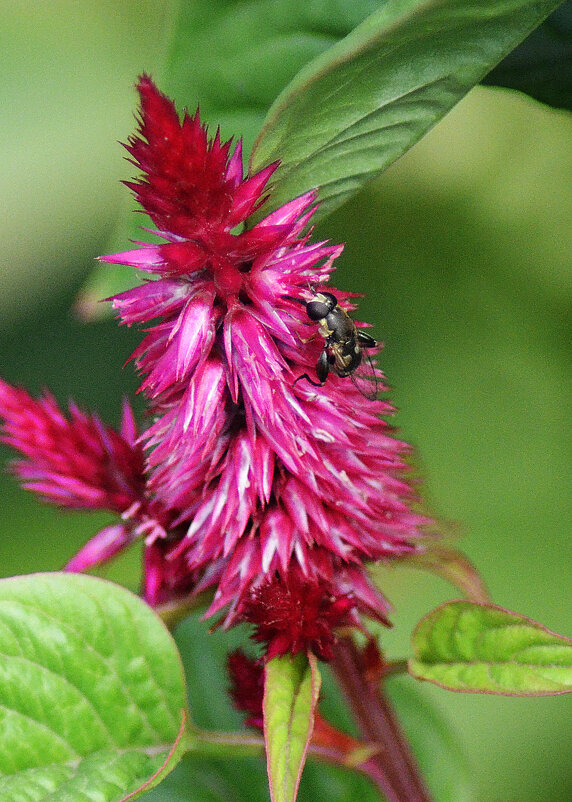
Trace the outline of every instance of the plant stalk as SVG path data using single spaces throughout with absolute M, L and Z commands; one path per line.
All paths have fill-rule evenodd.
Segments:
M 389 802 L 433 802 L 421 776 L 415 759 L 379 683 L 367 679 L 362 655 L 350 637 L 340 639 L 335 649 L 334 659 L 331 664 L 340 686 L 352 710 L 363 737 L 378 748 L 368 761 L 371 768 L 367 773 L 378 786 Z

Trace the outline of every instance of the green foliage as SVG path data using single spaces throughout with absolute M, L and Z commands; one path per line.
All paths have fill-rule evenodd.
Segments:
M 165 87 L 176 99 L 179 107 L 186 103 L 192 110 L 200 103 L 203 119 L 221 127 L 223 137 L 243 136 L 246 154 L 258 132 L 250 164 L 254 171 L 277 159 L 282 165 L 272 178 L 273 195 L 258 217 L 310 189 L 319 188 L 320 207 L 314 220 L 326 215 L 411 147 L 558 4 L 552 0 L 506 0 L 492 4 L 487 0 L 458 0 L 444 4 L 438 0 L 389 0 L 362 22 L 372 3 L 341 4 L 335 17 L 328 8 L 293 0 L 278 4 L 265 0 L 239 4 L 222 0 L 182 5 L 174 35 Z M 87 318 L 103 314 L 93 300 L 98 293 L 106 297 L 130 285 L 133 271 L 124 271 L 125 281 L 111 277 L 111 268 L 97 268 L 81 298 L 80 309 Z M 144 224 L 140 215 L 123 215 L 110 250 L 121 249 L 128 237 L 137 239 L 137 227 Z
M 549 695 L 572 692 L 572 640 L 551 632 L 533 620 L 496 606 L 457 601 L 440 606 L 421 620 L 412 636 L 416 658 L 410 661 L 410 672 L 419 679 L 427 680 L 450 690 L 520 696 Z
M 175 766 L 181 750 L 167 760 L 182 726 L 185 706 L 185 690 L 181 666 L 175 644 L 158 618 L 140 599 L 116 585 L 93 577 L 63 574 L 39 574 L 0 581 L 0 697 L 1 701 L 0 798 L 12 802 L 39 802 L 53 798 L 61 802 L 115 802 L 144 784 L 150 788 Z
M 528 94 L 534 98 L 557 108 L 572 109 L 572 0 L 568 0 L 560 7 L 520 45 L 483 79 L 483 84 L 500 86 L 519 90 Z
M 422 772 L 438 802 L 464 802 L 469 799 L 469 774 L 449 722 L 445 722 L 419 685 L 410 678 L 404 676 L 388 679 L 387 690 L 398 716 L 411 741 Z M 187 673 L 190 716 L 202 728 L 216 730 L 235 730 L 239 728 L 241 716 L 232 709 L 226 690 L 228 683 L 225 668 L 226 655 L 239 645 L 244 646 L 246 632 L 240 628 L 224 633 L 220 631 L 209 634 L 200 616 L 195 615 L 181 623 L 174 635 Z M 266 769 L 262 758 L 249 757 L 232 760 L 194 755 L 190 752 L 160 786 L 144 798 L 150 802 L 187 802 L 184 789 L 193 788 L 192 802 L 265 802 L 268 798 L 268 782 Z M 379 802 L 379 793 L 368 779 L 352 770 L 321 763 L 309 751 L 298 794 L 298 802 L 314 802 L 318 800 Z M 320 665 L 323 683 L 320 704 L 321 713 L 341 729 L 355 735 L 352 718 L 327 665 Z
M 269 208 L 274 208 L 307 190 L 319 188 L 320 214 L 324 216 L 406 151 L 467 93 L 504 55 L 517 45 L 557 4 L 550 0 L 538 3 L 509 0 L 502 2 L 455 0 L 451 2 L 408 0 L 391 0 L 344 39 L 302 70 L 274 103 L 267 116 L 253 150 L 250 163 L 254 170 L 279 158 L 282 164 L 273 177 L 274 189 Z
M 286 656 L 273 658 L 265 667 L 264 712 L 264 727 L 269 780 L 272 802 L 293 802 L 296 798 L 299 783 L 313 726 L 315 710 L 320 690 L 320 676 L 315 657 L 299 653 L 296 657 Z

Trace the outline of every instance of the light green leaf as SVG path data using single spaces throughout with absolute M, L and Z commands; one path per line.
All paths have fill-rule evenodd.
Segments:
M 0 799 L 17 802 L 107 802 L 136 797 L 153 786 L 176 765 L 185 745 L 181 736 L 185 706 L 184 678 L 176 646 L 160 620 L 140 599 L 119 586 L 93 577 L 69 574 L 39 574 L 0 581 Z
M 274 658 L 265 666 L 265 682 L 263 708 L 264 712 L 264 731 L 267 754 L 267 766 L 272 802 L 293 802 L 296 798 L 299 783 L 314 725 L 314 715 L 320 688 L 320 677 L 315 656 L 300 653 L 296 657 L 286 656 Z
M 572 640 L 554 633 L 529 618 L 493 605 L 477 604 L 466 601 L 455 601 L 438 607 L 421 620 L 413 634 L 414 659 L 409 660 L 409 672 L 418 679 L 427 680 L 450 690 L 521 696 L 554 695 L 572 691 Z
M 310 189 L 319 188 L 320 216 L 328 213 L 407 150 L 457 103 L 476 83 L 560 3 L 552 1 L 508 0 L 493 3 L 489 0 L 389 0 L 345 38 L 302 69 L 271 107 L 251 154 L 251 167 L 255 170 L 279 158 L 282 166 L 273 176 L 274 194 L 259 216 Z

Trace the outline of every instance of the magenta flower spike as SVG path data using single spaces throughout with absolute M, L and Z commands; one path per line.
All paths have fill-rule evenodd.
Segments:
M 139 128 L 126 147 L 143 177 L 128 183 L 164 241 L 105 257 L 103 261 L 137 267 L 152 280 L 111 299 L 123 323 L 144 325 L 147 335 L 132 356 L 143 378 L 141 387 L 151 407 L 155 421 L 143 435 L 148 451 L 148 490 L 161 508 L 176 512 L 170 538 L 148 537 L 147 599 L 153 603 L 188 589 L 191 576 L 196 590 L 216 589 L 208 615 L 225 610 L 225 624 L 259 615 L 261 600 L 278 596 L 260 588 L 303 586 L 314 600 L 322 594 L 335 612 L 338 598 L 345 614 L 358 621 L 358 611 L 385 620 L 388 604 L 366 576 L 365 561 L 397 558 L 414 550 L 426 519 L 410 509 L 416 496 L 404 478 L 407 445 L 393 438 L 388 425 L 380 416 L 393 412 L 387 401 L 365 399 L 348 379 L 331 373 L 321 388 L 297 379 L 304 373 L 312 374 L 325 343 L 305 306 L 326 285 L 342 247 L 310 240 L 307 227 L 315 207 L 314 191 L 295 199 L 248 229 L 241 224 L 265 201 L 265 187 L 277 164 L 244 178 L 240 145 L 209 138 L 198 113 L 179 117 L 172 102 L 145 75 L 140 79 L 141 115 Z M 351 310 L 350 295 L 331 290 L 341 307 Z M 299 649 L 304 639 L 298 633 L 289 643 Z M 276 651 L 284 652 L 283 641 L 271 636 Z
M 0 439 L 25 457 L 13 462 L 12 469 L 26 488 L 40 494 L 46 501 L 70 508 L 106 509 L 122 514 L 144 497 L 144 453 L 138 445 L 135 424 L 130 406 L 125 402 L 120 433 L 103 424 L 96 415 L 89 415 L 70 402 L 67 418 L 61 411 L 52 395 L 46 392 L 39 400 L 33 399 L 24 389 L 11 386 L 0 379 L 0 416 L 3 420 Z
M 145 532 L 157 529 L 164 533 L 146 496 L 143 448 L 137 443 L 137 430 L 129 403 L 124 403 L 121 427 L 119 432 L 103 424 L 97 415 L 90 415 L 70 402 L 68 416 L 62 412 L 53 396 L 47 392 L 38 400 L 33 399 L 24 389 L 11 386 L 0 379 L 0 439 L 24 456 L 12 463 L 12 469 L 25 488 L 39 494 L 45 501 L 70 509 L 105 509 L 120 515 L 120 521 L 101 530 L 68 564 L 68 570 L 81 571 L 107 561 Z
M 4 419 L 3 440 L 24 455 L 13 469 L 28 488 L 65 507 L 109 509 L 119 518 L 99 533 L 68 563 L 67 570 L 82 571 L 109 559 L 138 538 L 144 538 L 144 595 L 153 606 L 209 591 L 214 594 L 207 615 L 220 614 L 225 627 L 245 620 L 255 625 L 254 638 L 267 644 L 267 656 L 311 650 L 322 659 L 331 659 L 336 626 L 361 626 L 362 614 L 387 623 L 388 603 L 367 576 L 368 561 L 397 559 L 416 550 L 428 520 L 413 509 L 417 498 L 406 478 L 408 446 L 395 438 L 383 417 L 393 413 L 389 403 L 359 389 L 343 369 L 324 370 L 325 329 L 308 303 L 324 297 L 344 324 L 358 336 L 345 312 L 354 308 L 350 295 L 327 286 L 342 246 L 311 241 L 308 226 L 315 208 L 316 192 L 301 195 L 249 228 L 244 223 L 266 200 L 265 187 L 277 163 L 253 175 L 243 175 L 241 145 L 210 138 L 197 113 L 180 119 L 172 102 L 144 75 L 140 80 L 141 114 L 139 128 L 126 147 L 143 177 L 127 183 L 152 220 L 162 241 L 101 258 L 105 262 L 136 266 L 147 277 L 144 283 L 111 299 L 124 325 L 141 324 L 147 333 L 132 356 L 142 376 L 141 389 L 149 405 L 152 423 L 139 435 L 127 404 L 119 433 L 72 405 L 67 418 L 50 395 L 34 401 L 25 391 L 0 382 L 0 418 Z M 382 372 L 371 367 L 379 389 L 384 389 Z

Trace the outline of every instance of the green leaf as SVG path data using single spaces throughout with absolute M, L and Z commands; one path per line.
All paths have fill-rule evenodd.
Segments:
M 534 98 L 557 108 L 572 109 L 572 0 L 569 0 L 559 8 L 538 28 L 485 77 L 482 83 L 515 89 L 526 93 Z
M 14 802 L 108 802 L 135 798 L 158 783 L 176 765 L 185 745 L 181 736 L 185 705 L 184 680 L 176 646 L 160 620 L 139 598 L 122 588 L 95 577 L 69 574 L 39 574 L 0 581 L 0 798 Z
M 320 688 L 320 676 L 315 657 L 300 653 L 294 659 L 290 655 L 275 658 L 266 665 L 263 708 L 264 714 L 264 731 L 267 754 L 267 766 L 272 802 L 293 802 L 296 797 L 310 739 L 313 731 L 314 715 Z
M 379 6 L 379 0 L 345 0 L 335 3 L 309 3 L 305 0 L 242 0 L 196 0 L 192 3 L 181 3 L 166 70 L 166 86 L 180 104 L 186 103 L 193 110 L 200 103 L 202 118 L 216 126 L 220 124 L 223 138 L 243 136 L 247 155 L 268 110 L 281 90 L 291 81 L 302 67 L 346 35 Z
M 259 216 L 307 190 L 319 187 L 320 216 L 328 213 L 417 142 L 452 106 L 559 4 L 553 1 L 507 0 L 492 3 L 488 0 L 390 0 L 345 38 L 306 66 L 276 100 L 267 116 L 250 158 L 254 171 L 279 158 L 282 166 L 273 176 L 274 194 Z
M 466 601 L 455 601 L 438 607 L 419 622 L 413 634 L 414 659 L 409 660 L 409 672 L 417 678 L 430 681 L 449 690 L 523 696 L 554 695 L 572 691 L 572 640 L 554 633 L 529 618 L 493 605 L 477 604 Z

